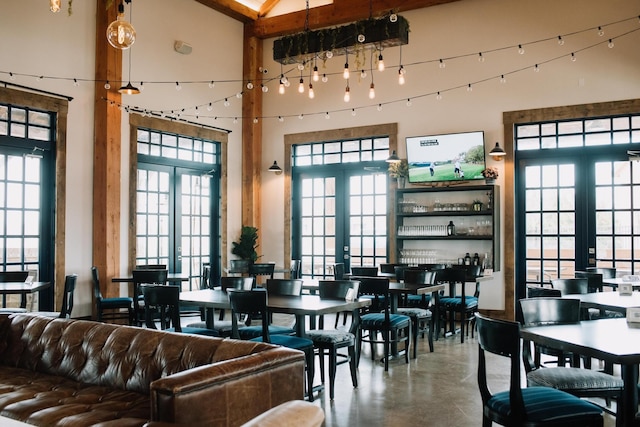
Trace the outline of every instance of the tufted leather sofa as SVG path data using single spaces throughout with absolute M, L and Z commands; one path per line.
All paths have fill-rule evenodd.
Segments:
M 26 314 L 0 315 L 0 415 L 38 426 L 85 426 L 116 427 L 141 426 L 150 421 L 198 426 L 237 426 L 284 402 L 303 398 L 304 356 L 302 352 L 262 343 L 181 334 L 85 321 L 47 318 Z

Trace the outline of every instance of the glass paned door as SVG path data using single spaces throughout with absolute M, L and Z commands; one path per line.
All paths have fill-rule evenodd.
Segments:
M 171 272 L 180 273 L 189 277 L 189 282 L 183 282 L 183 289 L 199 289 L 203 262 L 210 262 L 211 250 L 211 176 L 200 172 L 170 166 L 139 164 L 137 187 L 137 201 L 136 264 L 166 264 Z
M 293 250 L 294 257 L 299 254 L 302 264 L 302 272 L 303 276 L 329 277 L 333 275 L 332 267 L 333 263 L 345 263 L 347 272 L 350 266 L 377 265 L 387 261 L 387 208 L 386 204 L 387 182 L 386 174 L 375 174 L 352 171 L 337 171 L 314 174 L 302 173 L 294 175 L 294 205 L 292 222 Z

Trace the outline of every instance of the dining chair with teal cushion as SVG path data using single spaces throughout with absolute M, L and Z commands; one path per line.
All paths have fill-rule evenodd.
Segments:
M 211 336 L 218 336 L 215 330 L 204 328 L 182 327 L 180 320 L 180 287 L 175 285 L 147 284 L 140 285 L 144 300 L 144 323 L 147 328 L 156 329 L 158 323 L 161 330 L 173 332 Z
M 255 278 L 257 286 L 262 286 L 263 280 L 261 279 L 273 279 L 275 270 L 275 263 L 251 263 L 248 268 L 248 275 Z
M 474 315 L 478 309 L 478 300 L 480 291 L 478 283 L 476 280 L 480 273 L 480 266 L 456 266 L 443 270 L 436 270 L 437 280 L 444 279 L 449 285 L 450 290 L 448 296 L 442 296 L 439 301 L 440 306 L 439 308 L 440 312 L 445 318 L 445 327 L 448 322 L 450 334 L 455 332 L 455 322 L 457 317 L 459 318 L 461 343 L 464 343 L 465 336 L 468 336 L 470 330 L 473 338 L 474 323 L 475 321 Z M 475 286 L 475 290 L 473 295 L 466 295 L 466 282 L 476 281 Z M 461 284 L 461 291 L 458 295 L 456 291 L 456 284 Z
M 344 363 L 349 363 L 353 387 L 357 388 L 358 384 L 357 373 L 355 343 L 356 340 L 354 330 L 347 330 L 346 328 L 328 329 L 324 329 L 324 316 L 320 316 L 318 323 L 320 329 L 313 329 L 306 332 L 307 337 L 313 341 L 315 347 L 318 351 L 320 368 L 321 380 L 324 385 L 325 381 L 324 368 L 324 361 L 325 349 L 328 353 L 329 367 L 329 391 L 330 399 L 334 400 L 336 369 L 338 365 Z M 359 282 L 350 280 L 319 280 L 318 285 L 319 295 L 321 299 L 330 299 L 345 300 L 350 290 L 355 297 L 358 292 Z M 347 348 L 347 354 L 339 353 L 341 348 Z
M 267 308 L 267 293 L 263 290 L 254 290 L 248 291 L 231 289 L 228 291 L 232 314 L 232 333 L 231 337 L 237 339 L 245 339 L 240 332 L 245 328 L 240 328 L 238 324 L 239 315 L 246 315 L 249 319 L 253 316 L 258 316 L 261 320 L 260 331 L 259 335 L 251 338 L 252 341 L 264 342 L 282 346 L 299 350 L 304 352 L 305 356 L 307 377 L 307 391 L 309 400 L 313 402 L 314 356 L 314 343 L 309 339 L 288 335 L 272 334 L 268 322 L 269 316 L 269 312 Z
M 382 344 L 384 349 L 384 361 L 385 371 L 388 371 L 388 364 L 391 353 L 391 346 L 404 342 L 405 363 L 409 362 L 409 354 L 411 331 L 411 320 L 408 316 L 391 313 L 389 287 L 389 278 L 360 277 L 359 295 L 371 296 L 376 307 L 380 308 L 382 312 L 368 312 L 362 316 L 358 333 L 358 361 L 361 353 L 360 347 L 363 342 L 369 342 L 372 360 L 375 359 L 375 344 Z M 377 338 L 378 333 L 382 334 L 382 340 Z
M 96 314 L 98 322 L 113 321 L 126 321 L 128 325 L 134 325 L 133 297 L 110 297 L 106 298 L 102 296 L 100 285 L 98 268 L 94 265 L 91 269 L 94 292 L 94 296 L 96 305 Z
M 524 341 L 522 353 L 528 386 L 542 386 L 551 387 L 565 391 L 579 397 L 599 397 L 604 399 L 608 407 L 612 399 L 620 399 L 623 388 L 623 382 L 621 378 L 610 374 L 580 367 L 547 367 L 540 364 L 538 346 L 534 346 L 532 358 L 531 342 Z M 521 299 L 519 303 L 523 319 L 524 326 L 535 326 L 580 323 L 580 300 L 565 298 L 533 298 L 531 299 Z
M 489 318 L 476 313 L 479 349 L 477 378 L 483 405 L 483 427 L 490 427 L 493 422 L 505 426 L 519 427 L 554 426 L 581 427 L 603 427 L 603 412 L 601 408 L 564 391 L 549 387 L 521 387 L 521 344 L 519 323 Z M 491 392 L 488 385 L 486 353 L 510 358 L 510 383 L 509 390 L 496 393 Z
M 243 322 L 244 326 L 238 328 L 237 334 L 240 339 L 246 340 L 262 336 L 264 327 L 267 327 L 270 335 L 295 335 L 295 330 L 293 327 L 277 325 L 271 323 L 271 314 L 267 312 L 268 317 L 264 323 L 261 316 L 265 313 L 261 310 L 249 313 L 243 311 L 245 321 Z M 253 292 L 261 293 L 265 295 L 265 299 L 268 293 L 267 289 L 258 288 L 253 290 Z M 275 295 L 277 286 L 272 284 L 272 291 Z M 231 292 L 236 289 L 228 289 L 229 296 L 231 299 Z M 238 320 L 232 318 L 232 322 Z M 254 322 L 259 322 L 258 326 Z M 300 293 L 301 291 L 301 284 L 300 286 Z
M 333 265 L 333 272 L 334 280 L 343 280 L 346 272 L 344 263 L 336 263 L 334 264 Z
M 408 294 L 404 300 L 402 305 L 397 308 L 397 313 L 403 315 L 410 316 L 412 324 L 412 336 L 413 358 L 417 358 L 417 343 L 419 334 L 423 337 L 426 330 L 430 352 L 434 351 L 433 339 L 434 327 L 434 316 L 430 308 L 431 295 L 424 294 L 420 295 Z M 436 272 L 419 269 L 408 268 L 404 272 L 404 284 L 432 285 L 435 282 Z

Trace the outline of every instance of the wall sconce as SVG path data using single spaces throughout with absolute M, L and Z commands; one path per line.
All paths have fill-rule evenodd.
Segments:
M 488 153 L 493 159 L 497 160 L 501 160 L 506 156 L 506 152 L 504 150 L 499 144 L 499 142 L 496 142 L 495 147 Z
M 387 163 L 396 163 L 401 161 L 399 157 L 397 155 L 395 150 L 393 150 L 392 153 L 386 160 Z
M 277 175 L 279 175 L 283 173 L 283 171 L 277 163 L 278 162 L 274 160 L 273 164 L 268 168 L 268 171 L 273 172 Z

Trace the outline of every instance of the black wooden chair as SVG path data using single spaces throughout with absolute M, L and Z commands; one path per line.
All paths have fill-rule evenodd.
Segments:
M 334 280 L 343 280 L 346 272 L 344 263 L 335 263 L 337 264 L 333 264 L 333 272 Z
M 248 318 L 256 317 L 260 317 L 261 321 L 260 332 L 257 336 L 251 338 L 252 341 L 256 341 L 270 343 L 299 350 L 305 353 L 307 380 L 307 391 L 309 400 L 313 402 L 314 354 L 314 344 L 312 340 L 295 336 L 288 335 L 272 334 L 268 323 L 269 315 L 267 308 L 267 293 L 263 290 L 242 291 L 238 290 L 229 290 L 229 297 L 232 313 L 232 338 L 239 339 L 243 338 L 240 332 L 243 328 L 238 328 L 238 317 L 245 314 Z
M 334 400 L 336 368 L 340 364 L 345 363 L 349 363 L 352 382 L 354 388 L 358 387 L 355 342 L 356 340 L 353 327 L 358 327 L 354 324 L 351 330 L 347 330 L 344 328 L 329 330 L 324 330 L 324 316 L 320 316 L 319 321 L 319 329 L 308 330 L 306 334 L 308 338 L 312 340 L 318 352 L 319 357 L 321 380 L 324 385 L 325 380 L 324 369 L 324 361 L 325 349 L 328 353 L 329 367 L 329 391 L 330 399 Z M 319 288 L 319 294 L 321 299 L 335 299 L 344 300 L 351 289 L 355 298 L 358 293 L 359 281 L 344 280 L 340 281 L 322 280 L 318 282 Z M 340 348 L 347 348 L 347 355 L 338 352 Z
M 488 318 L 476 313 L 479 349 L 478 374 L 478 383 L 483 404 L 483 427 L 489 427 L 494 422 L 504 426 L 523 427 L 545 426 L 594 427 L 603 426 L 602 410 L 595 405 L 563 391 L 548 387 L 521 387 L 521 352 L 520 323 Z M 488 387 L 487 376 L 487 364 L 485 352 L 510 358 L 510 385 L 509 390 L 493 394 Z
M 71 314 L 73 309 L 74 303 L 74 295 L 77 279 L 77 274 L 66 275 L 65 279 L 62 303 L 61 306 L 61 310 L 57 312 L 39 311 L 34 313 L 42 316 L 60 318 L 67 319 L 71 318 Z
M 409 294 L 402 305 L 397 308 L 397 313 L 403 315 L 409 316 L 412 322 L 413 354 L 413 358 L 417 358 L 417 342 L 419 334 L 423 336 L 426 330 L 430 352 L 433 352 L 434 316 L 430 308 L 431 295 L 417 295 Z M 435 283 L 436 272 L 411 268 L 404 271 L 404 283 L 410 284 L 429 285 Z
M 180 320 L 180 287 L 173 285 L 152 284 L 144 283 L 140 287 L 144 300 L 144 323 L 147 328 L 153 329 L 157 329 L 156 322 L 160 323 L 160 329 L 173 332 L 211 336 L 218 336 L 215 330 L 204 328 L 182 327 Z
M 125 320 L 128 325 L 133 325 L 135 320 L 133 308 L 133 298 L 129 297 L 114 297 L 104 298 L 101 292 L 98 267 L 94 266 L 91 269 L 92 273 L 92 277 L 96 307 L 97 322 L 116 321 L 120 321 Z
M 142 325 L 145 314 L 144 306 L 145 302 L 140 287 L 144 284 L 150 284 L 167 285 L 167 280 L 168 270 L 157 268 L 148 268 L 139 269 L 135 269 L 132 271 L 133 285 L 133 299 L 134 321 L 134 325 L 138 326 Z
M 473 338 L 473 324 L 475 320 L 474 314 L 478 311 L 478 300 L 480 291 L 478 282 L 475 283 L 475 290 L 473 295 L 466 295 L 466 283 L 473 281 L 480 275 L 480 266 L 455 266 L 444 270 L 436 270 L 436 280 L 441 281 L 446 281 L 449 285 L 449 295 L 441 297 L 439 302 L 440 306 L 439 308 L 440 312 L 445 318 L 444 325 L 449 324 L 449 332 L 453 334 L 455 331 L 455 325 L 456 317 L 459 317 L 461 344 L 470 330 Z M 461 285 L 461 292 L 457 295 L 456 288 L 457 283 Z
M 351 276 L 359 276 L 374 277 L 378 276 L 378 267 L 376 266 L 360 266 L 356 267 L 351 267 Z
M 256 285 L 261 286 L 263 282 L 262 283 L 262 279 L 274 279 L 275 263 L 254 263 L 249 265 L 248 270 L 248 275 L 255 278 Z
M 363 341 L 370 343 L 372 361 L 375 357 L 375 344 L 383 344 L 384 350 L 384 361 L 385 371 L 388 371 L 388 363 L 391 352 L 391 344 L 396 345 L 404 341 L 405 363 L 409 362 L 409 354 L 411 331 L 411 320 L 408 316 L 397 314 L 391 314 L 389 287 L 389 278 L 360 277 L 359 295 L 371 296 L 374 300 L 373 305 L 381 309 L 381 312 L 368 312 L 361 317 L 358 339 L 358 361 L 361 353 L 360 347 Z M 376 337 L 378 333 L 382 333 L 382 341 Z
M 289 278 L 292 279 L 301 279 L 302 277 L 301 264 L 301 260 L 297 259 L 292 259 L 290 262 L 290 269 Z
M 614 376 L 593 370 L 576 367 L 543 367 L 540 363 L 538 346 L 533 346 L 534 350 L 532 355 L 530 342 L 524 340 L 522 353 L 528 386 L 542 386 L 551 387 L 565 391 L 579 397 L 599 397 L 604 398 L 608 407 L 612 398 L 620 398 L 623 387 L 623 380 Z M 519 303 L 523 317 L 524 326 L 534 326 L 579 323 L 580 319 L 580 300 L 576 299 L 550 298 L 533 298 L 531 299 L 521 299 Z

